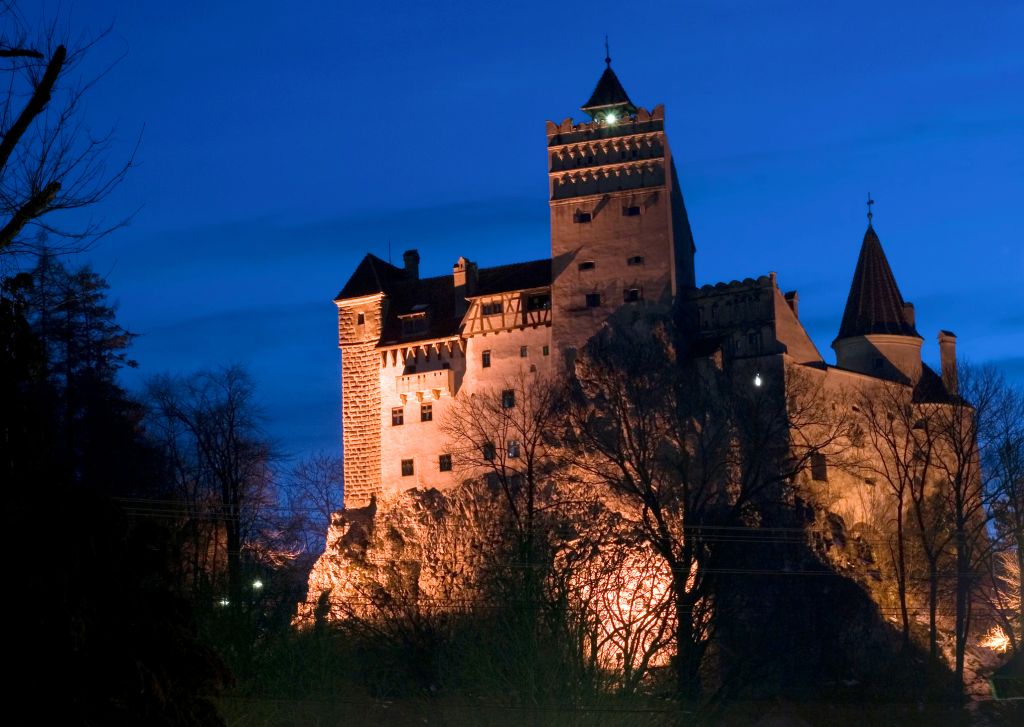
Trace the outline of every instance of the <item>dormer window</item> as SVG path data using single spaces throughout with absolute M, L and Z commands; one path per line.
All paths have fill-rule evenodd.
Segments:
M 638 288 L 631 288 L 624 290 L 624 303 L 639 302 L 642 297 L 642 291 Z
M 429 306 L 426 304 L 416 304 L 409 313 L 399 315 L 401 326 L 401 332 L 403 337 L 408 337 L 426 334 L 429 329 Z
M 640 255 L 635 255 L 627 258 L 627 266 L 639 266 L 644 264 L 644 257 Z
M 596 263 L 593 261 L 585 261 L 578 264 L 578 269 L 580 272 L 594 270 L 596 267 Z
M 623 208 L 623 216 L 638 216 L 641 214 L 641 210 L 640 206 L 634 205 L 632 206 L 628 206 Z
M 574 223 L 590 223 L 592 220 L 592 214 L 588 212 L 577 212 L 574 216 Z
M 482 304 L 482 315 L 486 316 L 501 315 L 503 311 L 503 305 L 502 301 L 494 301 Z

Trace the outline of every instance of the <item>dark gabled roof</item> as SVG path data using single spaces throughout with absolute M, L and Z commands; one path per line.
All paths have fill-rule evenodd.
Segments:
M 864 237 L 837 340 L 845 338 L 871 334 L 890 334 L 920 337 L 908 313 L 894 276 L 886 258 L 879 239 L 870 223 Z
M 360 263 L 338 295 L 334 300 L 341 300 L 379 293 L 387 292 L 389 288 L 407 277 L 405 270 L 396 267 L 384 261 L 372 254 L 367 254 Z
M 404 279 L 389 284 L 384 291 L 388 297 L 386 316 L 379 344 L 386 345 L 409 341 L 438 339 L 457 335 L 462 321 L 456 314 L 456 300 L 452 275 L 419 279 Z M 476 296 L 536 288 L 547 287 L 551 284 L 551 259 L 533 261 L 479 269 Z M 426 331 L 411 337 L 403 337 L 400 316 L 414 312 L 415 307 L 427 304 L 428 327 Z
M 481 269 L 478 273 L 478 282 L 476 295 L 486 295 L 509 291 L 530 289 L 550 286 L 552 281 L 551 262 L 550 258 Z
M 593 115 L 592 112 L 602 109 L 623 106 L 628 113 L 634 113 L 637 109 L 632 103 L 619 80 L 609 64 L 601 76 L 589 100 L 580 109 Z

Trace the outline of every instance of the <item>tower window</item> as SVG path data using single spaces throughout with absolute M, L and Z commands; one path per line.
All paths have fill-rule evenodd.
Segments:
M 491 350 L 486 350 L 482 352 L 481 361 L 482 368 L 489 368 L 491 365 Z
M 528 346 L 521 346 L 520 349 L 520 357 L 524 358 L 528 357 Z
M 623 294 L 624 302 L 628 303 L 633 302 L 637 302 L 641 300 L 642 296 L 641 289 L 636 288 L 625 289 Z
M 549 356 L 550 354 L 550 348 L 548 345 L 544 345 L 542 349 L 542 355 L 545 356 Z
M 432 404 L 421 404 L 421 422 L 427 422 L 432 421 Z
M 414 459 L 401 459 L 401 472 L 403 477 L 410 476 L 414 474 Z
M 585 298 L 586 307 L 591 308 L 601 307 L 601 297 L 600 293 L 588 293 Z
M 501 301 L 497 301 L 495 302 L 486 303 L 482 305 L 482 314 L 485 316 L 500 315 L 503 311 L 503 305 Z
M 508 458 L 518 458 L 520 455 L 520 443 L 516 440 L 509 440 L 507 446 Z
M 640 206 L 634 206 L 623 207 L 623 216 L 638 216 L 641 214 L 641 210 Z
M 502 408 L 507 409 L 514 407 L 515 403 L 515 391 L 511 389 L 507 389 L 502 391 Z
M 592 220 L 592 214 L 588 212 L 577 212 L 574 216 L 574 223 L 590 223 Z
M 451 454 L 440 454 L 439 457 L 439 470 L 442 472 L 448 472 L 452 471 L 452 458 Z
M 627 258 L 627 265 L 632 266 L 639 266 L 644 264 L 644 257 L 640 255 L 638 255 Z
M 357 324 L 360 325 L 364 325 L 365 323 L 365 314 L 363 313 L 358 313 L 357 316 Z
M 487 461 L 494 461 L 496 454 L 496 450 L 495 446 L 493 442 L 484 442 L 482 449 L 483 458 Z
M 825 455 L 820 453 L 813 453 L 810 459 L 812 480 L 826 482 L 828 482 L 828 475 L 827 464 Z
M 392 426 L 400 426 L 404 424 L 404 409 L 401 407 L 396 407 L 391 409 L 392 422 Z
M 596 263 L 593 261 L 585 261 L 578 264 L 578 271 L 585 271 L 594 270 L 596 267 Z

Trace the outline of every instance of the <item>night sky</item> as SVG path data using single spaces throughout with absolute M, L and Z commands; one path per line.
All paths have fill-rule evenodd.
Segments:
M 698 248 L 699 284 L 776 272 L 783 290 L 799 289 L 801 318 L 828 361 L 866 223 L 864 202 L 869 191 L 875 199 L 875 225 L 905 298 L 915 304 L 927 362 L 937 362 L 937 329 L 956 331 L 961 358 L 999 364 L 1017 383 L 1024 380 L 1024 4 L 1014 0 L 832 3 L 719 0 L 696 2 L 452 2 L 385 4 L 346 2 L 176 2 L 95 0 L 74 3 L 22 3 L 26 15 L 62 10 L 79 38 L 114 25 L 81 70 L 87 75 L 124 56 L 87 96 L 88 123 L 97 131 L 117 127 L 116 150 L 127 156 L 141 132 L 138 166 L 96 213 L 113 220 L 140 207 L 130 226 L 99 242 L 85 257 L 109 280 L 122 324 L 141 335 L 133 352 L 141 367 L 125 376 L 131 388 L 151 374 L 240 362 L 257 378 L 271 430 L 289 455 L 339 450 L 339 367 L 333 298 L 366 251 L 400 261 L 403 249 L 419 248 L 422 275 L 446 274 L 460 254 L 487 266 L 549 256 L 544 121 L 575 117 L 603 70 L 603 34 L 609 34 L 614 68 L 636 105 L 666 105 L 667 128 Z

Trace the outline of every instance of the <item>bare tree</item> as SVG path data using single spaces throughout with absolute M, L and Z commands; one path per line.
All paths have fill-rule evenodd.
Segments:
M 185 378 L 158 377 L 150 381 L 147 393 L 150 409 L 149 426 L 163 445 L 182 493 L 189 500 L 187 516 L 194 521 L 193 527 L 196 567 L 203 561 L 212 561 L 214 573 L 218 570 L 217 557 L 223 552 L 229 594 L 233 597 L 240 593 L 243 559 L 245 551 L 254 559 L 277 565 L 293 556 L 273 518 L 274 497 L 271 465 L 274 458 L 274 448 L 263 431 L 253 383 L 248 373 L 238 366 L 223 369 L 202 371 Z
M 133 163 L 134 151 L 127 161 L 111 167 L 107 164 L 114 145 L 113 131 L 96 136 L 86 125 L 83 115 L 83 101 L 94 84 L 106 73 L 105 69 L 88 80 L 77 78 L 77 70 L 85 57 L 107 33 L 70 45 L 57 18 L 35 33 L 29 31 L 14 2 L 6 2 L 0 7 L 3 29 L 0 33 L 0 71 L 6 78 L 4 98 L 0 105 L 0 256 L 8 257 L 32 249 L 35 242 L 26 233 L 30 227 L 63 241 L 63 249 L 79 249 L 125 223 L 91 220 L 68 227 L 59 223 L 53 213 L 90 207 L 104 199 L 124 178 Z
M 341 458 L 321 451 L 301 461 L 292 469 L 288 479 L 287 490 L 288 509 L 294 521 L 290 524 L 305 554 L 315 554 L 324 547 L 324 534 L 331 521 L 332 514 L 341 508 L 343 465 Z
M 670 571 L 676 630 L 674 636 L 680 695 L 693 699 L 700 694 L 699 670 L 715 620 L 714 566 L 717 539 L 731 531 L 733 540 L 759 524 L 758 507 L 767 502 L 782 502 L 789 484 L 812 459 L 842 445 L 847 433 L 847 423 L 823 406 L 824 393 L 808 378 L 774 360 L 723 363 L 721 357 L 692 359 L 679 355 L 671 323 L 649 319 L 613 326 L 592 339 L 576 363 L 577 390 L 568 417 L 576 452 L 573 463 L 591 483 L 608 489 Z

